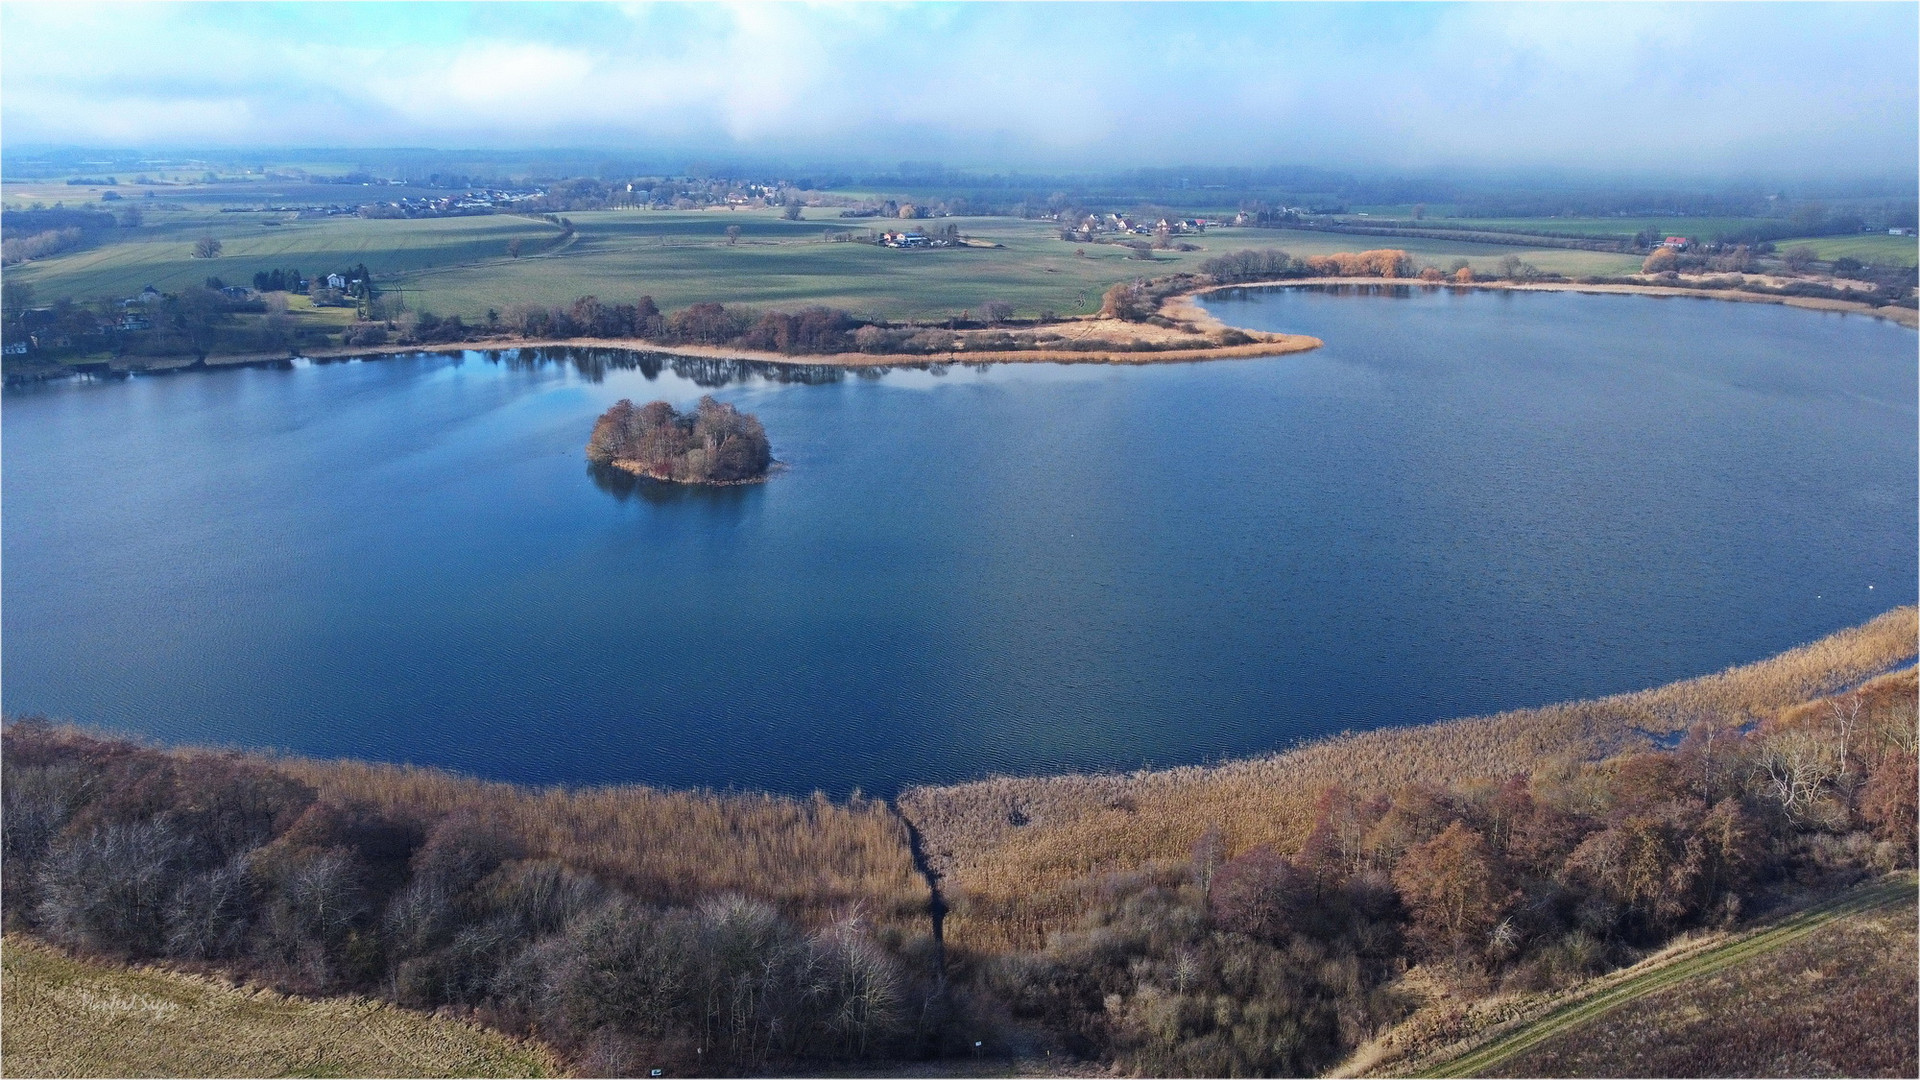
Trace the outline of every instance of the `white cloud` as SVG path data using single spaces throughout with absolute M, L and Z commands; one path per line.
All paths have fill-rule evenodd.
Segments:
M 1621 169 L 1662 161 L 1710 170 L 1831 161 L 1856 169 L 1910 170 L 1920 121 L 1915 8 L 1904 5 L 1141 5 L 697 5 L 691 6 L 59 5 L 9 3 L 0 8 L 0 115 L 8 141 L 230 143 L 634 143 L 911 156 L 926 149 L 1111 165 L 1171 161 L 1536 165 Z

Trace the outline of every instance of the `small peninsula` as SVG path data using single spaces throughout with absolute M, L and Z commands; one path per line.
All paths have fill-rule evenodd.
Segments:
M 694 410 L 683 414 L 663 400 L 636 407 L 631 400 L 621 399 L 598 418 L 587 444 L 587 459 L 596 466 L 611 467 L 666 482 L 719 485 L 763 481 L 772 463 L 770 446 L 760 420 L 710 396 L 703 396 Z

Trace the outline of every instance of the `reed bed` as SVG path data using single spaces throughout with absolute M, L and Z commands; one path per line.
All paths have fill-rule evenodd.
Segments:
M 885 803 L 862 799 L 837 804 L 822 796 L 800 799 L 761 794 L 667 791 L 641 786 L 536 789 L 476 780 L 432 769 L 341 761 L 283 759 L 276 766 L 317 788 L 324 798 L 362 802 L 425 819 L 452 813 L 470 813 L 498 822 L 522 839 L 533 856 L 551 857 L 623 887 L 644 900 L 687 905 L 719 893 L 736 893 L 773 903 L 805 923 L 820 924 L 856 911 L 877 922 L 923 929 L 928 896 L 925 882 L 913 865 L 905 824 Z
M 1556 763 L 1598 760 L 1705 721 L 1740 724 L 1768 719 L 1807 701 L 1852 687 L 1916 658 L 1920 613 L 1907 606 L 1766 660 L 1651 690 L 1423 726 L 1343 734 L 1276 755 L 1216 765 L 1119 774 L 993 779 L 960 785 L 910 789 L 898 799 L 901 810 L 921 831 L 925 853 L 952 908 L 945 925 L 948 943 L 987 952 L 1038 947 L 1050 932 L 1072 926 L 1105 876 L 1187 860 L 1203 836 L 1212 833 L 1227 856 L 1264 844 L 1289 853 L 1303 843 L 1319 794 L 1335 784 L 1358 794 L 1391 793 L 1417 783 L 1458 784 L 1531 772 Z

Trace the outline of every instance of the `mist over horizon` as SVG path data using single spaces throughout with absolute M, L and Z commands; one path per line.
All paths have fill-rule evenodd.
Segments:
M 338 158 L 430 147 L 432 153 L 616 162 L 664 170 L 733 165 L 886 173 L 912 166 L 977 173 L 1108 174 L 1138 169 L 1291 167 L 1476 183 L 1801 185 L 1837 194 L 1910 190 L 1920 149 L 1920 8 L 1898 4 L 1238 5 L 379 5 L 64 5 L 0 4 L 0 120 L 9 159 L 61 147 L 233 154 L 325 146 Z

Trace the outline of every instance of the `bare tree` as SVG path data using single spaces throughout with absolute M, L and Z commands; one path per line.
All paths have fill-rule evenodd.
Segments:
M 1845 778 L 1851 773 L 1849 754 L 1852 737 L 1859 724 L 1862 702 L 1859 694 L 1855 693 L 1848 698 L 1830 700 L 1829 707 L 1837 732 L 1838 776 Z
M 1796 729 L 1771 736 L 1765 740 L 1755 764 L 1754 781 L 1766 795 L 1777 801 L 1790 819 L 1803 820 L 1811 814 L 1828 783 L 1839 775 L 1840 769 L 1834 746 L 1811 731 Z
M 205 235 L 196 240 L 192 249 L 192 257 L 202 259 L 211 259 L 219 256 L 224 248 L 220 240 L 210 235 Z
M 733 246 L 737 244 L 742 232 L 741 227 L 737 225 L 728 225 L 725 230 L 728 246 Z

